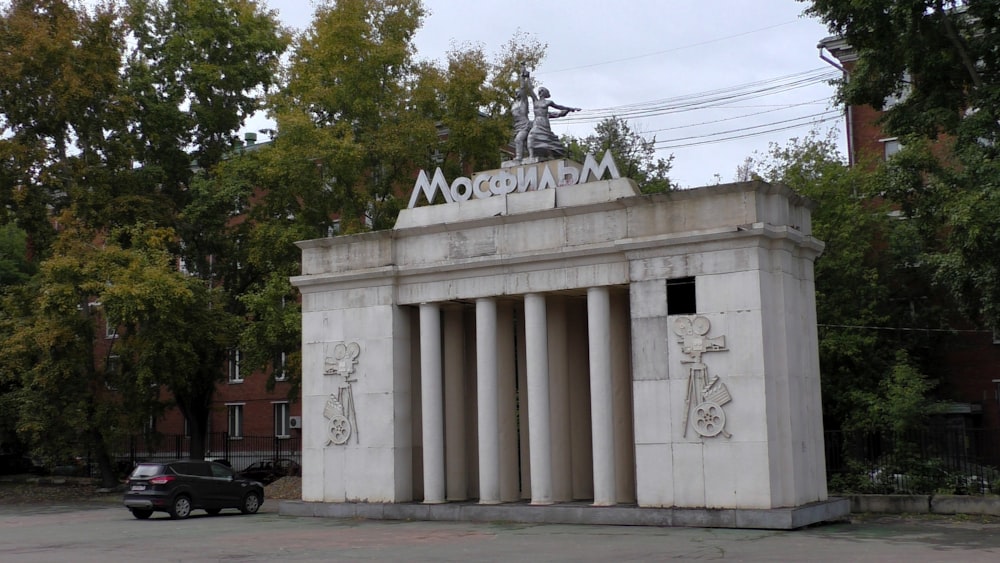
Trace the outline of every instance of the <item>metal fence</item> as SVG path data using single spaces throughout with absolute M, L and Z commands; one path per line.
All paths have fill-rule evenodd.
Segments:
M 829 489 L 831 493 L 915 494 L 947 493 L 954 494 L 1000 494 L 1000 429 L 935 428 L 903 433 L 826 431 L 825 448 Z M 254 462 L 285 457 L 301 463 L 301 437 L 249 436 L 231 437 L 226 433 L 211 433 L 206 440 L 206 459 L 225 459 L 239 472 Z M 120 472 L 126 473 L 138 462 L 189 457 L 191 437 L 180 435 L 132 436 L 112 454 Z
M 226 461 L 237 471 L 241 471 L 254 462 L 280 458 L 291 459 L 301 464 L 301 438 L 297 436 L 291 437 L 280 437 L 267 435 L 232 437 L 227 433 L 209 433 L 206 442 L 205 459 Z M 185 458 L 189 457 L 191 437 L 182 435 L 131 436 L 125 445 L 112 453 L 119 472 L 127 472 L 139 462 Z
M 827 431 L 825 437 L 825 447 L 829 488 L 834 493 L 909 494 L 1000 494 L 1000 429 L 933 428 L 924 430 L 901 433 L 883 432 L 855 432 Z

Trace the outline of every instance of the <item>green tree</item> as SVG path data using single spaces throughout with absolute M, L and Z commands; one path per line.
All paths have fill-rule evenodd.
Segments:
M 930 273 L 916 260 L 922 246 L 912 232 L 913 222 L 899 220 L 886 203 L 875 197 L 884 187 L 884 175 L 864 167 L 849 168 L 838 153 L 833 139 L 814 136 L 796 139 L 783 146 L 773 145 L 765 158 L 748 160 L 757 166 L 747 172 L 771 182 L 784 184 L 817 202 L 812 215 L 813 235 L 825 243 L 825 250 L 815 263 L 816 299 L 825 424 L 828 429 L 864 428 L 872 431 L 887 418 L 871 418 L 871 403 L 878 401 L 888 409 L 895 408 L 884 401 L 900 389 L 894 374 L 905 364 L 915 378 L 928 370 L 930 333 L 922 329 L 938 328 L 939 314 L 926 297 L 931 289 Z M 929 384 L 920 391 L 930 393 Z
M 339 229 L 344 233 L 391 227 L 401 203 L 396 195 L 411 181 L 414 163 L 422 162 L 436 141 L 435 123 L 414 111 L 408 100 L 414 65 L 412 39 L 425 14 L 420 0 L 345 0 L 317 8 L 312 24 L 296 41 L 291 59 L 286 87 L 273 99 L 273 111 L 280 133 L 273 147 L 284 154 L 279 158 L 298 169 L 308 165 L 311 171 L 302 183 L 297 182 L 291 187 L 320 197 L 309 201 L 339 212 Z
M 593 154 L 599 157 L 610 149 L 622 177 L 634 179 L 643 193 L 658 193 L 668 191 L 675 188 L 668 175 L 672 165 L 673 155 L 665 159 L 655 157 L 655 137 L 648 140 L 625 120 L 617 117 L 610 117 L 597 124 L 594 133 L 582 139 L 570 139 L 568 149 L 570 157 L 581 162 L 586 154 Z
M 94 285 L 101 275 L 112 275 L 75 262 L 78 254 L 97 264 L 117 263 L 117 256 L 148 252 L 148 232 L 178 233 L 162 237 L 155 255 L 160 277 L 150 270 L 149 284 L 173 276 L 186 283 L 189 297 L 145 306 L 144 316 L 112 318 L 124 332 L 113 346 L 129 350 L 120 356 L 123 377 L 155 379 L 169 389 L 195 435 L 191 456 L 202 456 L 211 399 L 228 349 L 235 344 L 234 316 L 243 312 L 241 301 L 225 289 L 247 287 L 240 260 L 240 234 L 211 245 L 205 241 L 213 234 L 196 222 L 206 217 L 205 200 L 218 203 L 232 193 L 210 194 L 191 206 L 198 185 L 205 191 L 221 187 L 206 180 L 236 145 L 234 136 L 247 116 L 261 108 L 264 95 L 279 80 L 279 59 L 290 41 L 274 15 L 254 0 L 134 0 L 91 7 L 62 0 L 15 0 L 0 11 L 0 201 L 4 224 L 12 219 L 28 236 L 28 258 L 48 264 L 12 303 L 38 303 L 38 288 L 52 283 L 52 273 L 77 270 L 76 304 L 22 309 L 6 318 L 5 334 L 27 334 L 26 330 L 58 329 L 46 339 L 63 338 L 58 346 L 25 347 L 20 358 L 69 376 L 73 362 L 103 370 L 96 354 L 89 362 L 82 354 L 84 322 L 79 320 L 83 296 L 105 304 L 98 315 L 113 315 L 113 294 Z M 7 387 L 25 395 L 25 404 L 48 401 L 55 405 L 72 402 L 81 391 L 100 392 L 98 371 L 79 371 L 79 385 L 91 385 L 86 390 L 70 385 L 38 386 L 46 377 L 37 367 L 38 381 L 21 379 L 16 368 L 4 372 Z M 22 434 L 60 447 L 78 439 L 71 425 L 49 427 L 43 434 L 21 409 Z M 109 410 L 79 421 L 79 428 L 95 428 L 95 419 L 127 416 L 122 400 L 96 403 Z M 193 277 L 176 273 L 177 255 L 189 249 L 208 252 L 191 261 Z M 65 209 L 79 238 L 71 247 L 67 232 L 56 237 L 56 214 Z M 234 206 L 249 201 L 245 195 L 210 223 L 218 234 L 233 215 Z M 155 412 L 155 403 L 142 403 L 135 413 L 147 417 Z M 113 387 L 120 390 L 135 387 L 119 380 Z M 115 287 L 141 287 L 138 280 Z M 177 336 L 200 335 L 189 342 Z M 167 374 L 174 364 L 184 368 Z M 73 395 L 56 399 L 58 391 Z
M 221 379 L 219 349 L 224 350 L 235 340 L 235 323 L 218 310 L 218 291 L 176 270 L 173 256 L 165 249 L 176 236 L 167 228 L 129 227 L 128 239 L 131 245 L 127 248 L 112 242 L 96 243 L 101 235 L 65 214 L 59 218 L 63 228 L 53 247 L 53 255 L 41 264 L 39 273 L 31 282 L 6 295 L 2 330 L 6 343 L 0 354 L 0 369 L 17 404 L 19 434 L 52 461 L 89 451 L 98 464 L 105 485 L 117 483 L 110 457 L 111 448 L 125 436 L 142 429 L 149 416 L 163 412 L 158 393 L 161 386 L 170 391 L 177 406 L 194 422 L 207 413 L 215 383 Z M 199 455 L 202 446 L 192 446 L 192 455 Z M 193 431 L 193 441 L 204 434 Z
M 242 364 L 257 369 L 272 368 L 269 385 L 278 371 L 292 382 L 291 393 L 297 392 L 300 379 L 300 311 L 298 294 L 288 279 L 300 273 L 299 252 L 294 241 L 392 227 L 418 169 L 441 166 L 455 174 L 499 166 L 500 150 L 510 133 L 509 103 L 513 97 L 513 82 L 508 78 L 521 61 L 537 65 L 545 48 L 519 35 L 491 62 L 478 46 L 452 49 L 445 64 L 413 61 L 412 37 L 422 20 L 424 7 L 417 1 L 351 0 L 318 9 L 311 27 L 297 39 L 291 60 L 287 87 L 270 99 L 279 132 L 273 143 L 239 153 L 192 184 L 193 203 L 185 210 L 185 221 L 202 226 L 201 232 L 185 239 L 193 261 L 198 256 L 239 256 L 240 269 L 223 273 L 227 290 L 237 296 L 248 321 L 241 338 Z
M 90 11 L 76 8 L 64 0 L 14 0 L 0 10 L 0 177 L 0 213 L 11 212 L 19 227 L 28 232 L 29 258 L 38 259 L 44 256 L 54 236 L 49 209 L 60 209 L 94 161 L 101 160 L 114 143 L 116 132 L 125 130 L 117 106 L 124 33 L 114 6 L 101 5 Z
M 33 272 L 33 266 L 27 257 L 27 234 L 10 222 L 0 226 L 0 291 L 3 291 L 4 287 L 10 285 L 16 285 L 26 282 Z
M 840 98 L 850 104 L 867 104 L 885 111 L 882 124 L 887 134 L 900 137 L 906 148 L 890 161 L 884 194 L 919 225 L 914 228 L 924 246 L 920 260 L 934 266 L 935 281 L 948 290 L 969 320 L 1000 327 L 1000 271 L 993 252 L 1000 240 L 996 227 L 1000 222 L 1000 206 L 997 195 L 1000 184 L 1000 40 L 1000 3 L 996 0 L 898 0 L 876 4 L 836 0 L 812 0 L 806 12 L 822 19 L 833 32 L 843 36 L 859 56 L 850 78 L 839 85 Z M 887 99 L 901 100 L 889 108 Z M 940 140 L 931 148 L 929 141 Z
M 520 84 L 512 78 L 519 76 L 522 64 L 528 68 L 536 68 L 544 58 L 546 46 L 529 35 L 517 32 L 490 61 L 480 46 L 469 44 L 456 47 L 449 52 L 445 68 L 425 64 L 418 76 L 424 89 L 415 89 L 418 99 L 428 100 L 423 106 L 432 108 L 427 112 L 446 133 L 437 143 L 438 156 L 434 165 L 440 165 L 448 178 L 463 175 L 471 171 L 498 168 L 501 154 L 499 149 L 512 141 L 512 123 L 511 106 Z
M 266 11 L 255 0 L 129 0 L 128 20 L 136 45 L 129 58 L 126 79 L 129 92 L 140 110 L 133 125 L 141 148 L 138 159 L 149 172 L 159 172 L 165 189 L 171 192 L 184 189 L 189 183 L 192 160 L 202 169 L 210 169 L 234 147 L 234 135 L 248 117 L 262 108 L 262 94 L 276 84 L 280 59 L 288 44 L 289 36 L 278 23 L 274 11 Z

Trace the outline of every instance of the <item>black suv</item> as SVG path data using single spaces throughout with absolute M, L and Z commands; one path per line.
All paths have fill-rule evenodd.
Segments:
M 263 485 L 259 482 L 237 477 L 231 468 L 215 462 L 195 460 L 180 460 L 165 462 L 144 462 L 136 466 L 127 479 L 123 503 L 137 519 L 146 519 L 155 511 L 167 512 L 172 519 L 187 518 L 192 510 L 203 509 L 210 515 L 218 514 L 223 508 L 235 508 L 246 514 L 256 513 L 264 500 Z

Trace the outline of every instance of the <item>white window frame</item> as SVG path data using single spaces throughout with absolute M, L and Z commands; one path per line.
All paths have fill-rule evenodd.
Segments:
M 892 137 L 890 138 L 879 139 L 879 141 L 883 146 L 883 157 L 885 161 L 888 161 L 891 157 L 899 152 L 904 147 L 897 137 Z
M 241 353 L 239 348 L 232 348 L 229 353 L 228 364 L 228 382 L 232 384 L 235 383 L 242 383 L 244 380 L 241 373 L 240 365 Z
M 285 352 L 281 352 L 279 364 L 278 366 L 275 366 L 274 378 L 276 382 L 280 382 L 288 380 L 286 369 L 287 358 L 287 354 Z
M 290 438 L 290 404 L 286 401 L 277 401 L 272 403 L 273 407 L 275 437 L 280 438 Z
M 245 403 L 226 403 L 227 411 L 227 431 L 230 439 L 242 439 L 244 427 L 244 411 Z

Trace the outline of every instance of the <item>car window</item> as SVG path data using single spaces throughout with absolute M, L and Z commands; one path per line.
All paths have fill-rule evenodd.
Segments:
M 147 478 L 163 474 L 164 466 L 159 464 L 138 464 L 130 475 L 130 478 Z
M 202 461 L 191 462 L 191 473 L 192 475 L 208 477 L 212 475 L 211 463 Z
M 233 474 L 232 470 L 229 468 L 216 463 L 210 464 L 212 473 L 214 477 L 221 478 L 231 478 Z
M 192 476 L 210 476 L 211 474 L 206 462 L 190 461 L 172 463 L 173 468 L 178 474 Z

